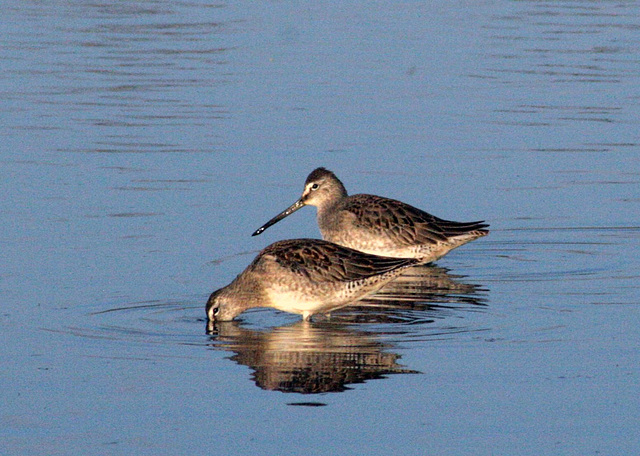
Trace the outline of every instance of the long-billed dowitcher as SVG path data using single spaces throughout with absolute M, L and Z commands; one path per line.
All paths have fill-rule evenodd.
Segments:
M 317 220 L 322 236 L 326 240 L 367 253 L 400 258 L 418 258 L 424 263 L 436 260 L 453 249 L 489 233 L 485 221 L 458 222 L 441 219 L 403 202 L 370 194 L 358 194 L 349 196 L 342 182 L 330 171 L 324 168 L 317 168 L 307 177 L 301 198 L 288 208 L 273 218 L 253 233 L 253 237 L 260 234 L 269 227 L 306 205 L 317 206 Z
M 389 258 L 371 255 L 321 240 L 313 239 L 296 239 L 276 242 L 262 250 L 250 265 L 228 285 L 212 293 L 206 305 L 207 315 L 210 321 L 226 321 L 231 320 L 247 309 L 255 307 L 271 307 L 284 311 L 303 315 L 303 320 L 309 320 L 312 315 L 319 313 L 327 313 L 350 304 L 376 291 L 397 276 L 404 270 L 418 263 L 415 259 Z

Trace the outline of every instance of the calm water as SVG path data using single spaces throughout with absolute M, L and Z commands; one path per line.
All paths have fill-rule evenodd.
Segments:
M 367 3 L 148 1 L 7 1 L 0 22 L 0 192 L 0 337 L 3 365 L 0 376 L 0 453 L 9 455 L 128 454 L 252 454 L 617 455 L 640 452 L 640 285 L 640 3 L 619 1 L 518 1 Z M 487 219 L 493 233 L 449 254 L 435 267 L 416 272 L 361 308 L 349 309 L 311 324 L 272 310 L 255 310 L 207 335 L 203 306 L 209 293 L 232 280 L 266 244 L 285 238 L 319 236 L 312 207 L 301 211 L 256 238 L 250 232 L 298 198 L 306 175 L 318 165 L 333 169 L 351 192 L 375 193 L 401 199 L 447 219 Z

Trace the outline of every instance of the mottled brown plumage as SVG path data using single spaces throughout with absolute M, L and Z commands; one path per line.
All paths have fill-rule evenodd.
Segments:
M 402 258 L 418 258 L 424 263 L 436 260 L 454 248 L 488 234 L 487 225 L 483 221 L 465 222 L 458 222 L 441 219 L 401 201 L 368 194 L 358 194 L 349 196 L 343 184 L 332 172 L 319 167 L 307 177 L 302 197 L 291 206 L 254 232 L 253 235 L 261 234 L 267 228 L 306 205 L 312 205 L 318 208 L 317 220 L 323 239 L 367 253 Z
M 288 312 L 302 314 L 306 321 L 314 314 L 330 312 L 355 302 L 373 293 L 406 269 L 419 262 L 413 259 L 390 258 L 371 255 L 321 240 L 313 239 L 296 239 L 276 242 L 262 250 L 250 265 L 229 285 L 213 293 L 209 298 L 206 309 L 210 321 L 224 321 L 231 320 L 247 309 L 255 307 L 271 307 Z

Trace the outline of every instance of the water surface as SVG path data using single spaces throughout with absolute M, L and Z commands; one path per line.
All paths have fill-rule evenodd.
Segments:
M 1 225 L 0 316 L 3 368 L 0 378 L 0 454 L 364 454 L 634 454 L 638 452 L 640 335 L 638 242 L 640 238 L 639 89 L 640 6 L 633 2 L 547 1 L 369 4 L 269 2 L 265 3 L 157 2 L 9 2 L 4 6 L 0 38 Z M 445 219 L 489 221 L 492 234 L 451 252 L 433 268 L 402 280 L 368 303 L 305 325 L 298 317 L 264 309 L 247 312 L 240 321 L 207 330 L 203 306 L 210 292 L 228 283 L 269 243 L 285 238 L 319 237 L 313 208 L 305 208 L 258 237 L 249 236 L 259 225 L 298 198 L 306 175 L 318 165 L 334 170 L 352 193 L 374 193 L 406 201 Z

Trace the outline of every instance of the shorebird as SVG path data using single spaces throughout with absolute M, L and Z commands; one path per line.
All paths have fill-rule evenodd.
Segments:
M 322 240 L 312 239 L 294 239 L 276 242 L 262 250 L 250 265 L 228 285 L 212 293 L 207 302 L 206 311 L 209 321 L 229 321 L 247 309 L 257 307 L 271 307 L 291 313 L 301 314 L 304 320 L 309 320 L 313 314 L 330 312 L 353 303 L 375 292 L 408 268 L 418 263 L 415 259 L 389 258 L 367 254 Z
M 257 236 L 274 224 L 306 205 L 316 206 L 318 224 L 323 238 L 328 241 L 370 254 L 401 258 L 416 258 L 425 263 L 437 260 L 453 249 L 489 233 L 485 221 L 458 222 L 441 219 L 401 201 L 368 194 L 358 194 L 349 196 L 343 184 L 334 173 L 324 168 L 317 168 L 307 177 L 301 198 L 288 208 L 270 220 L 251 235 Z

